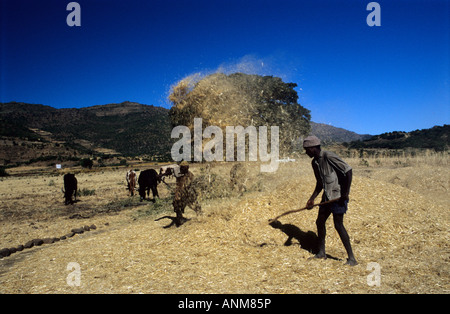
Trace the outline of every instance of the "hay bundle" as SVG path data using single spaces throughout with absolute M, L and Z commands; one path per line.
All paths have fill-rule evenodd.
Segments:
M 199 75 L 190 76 L 180 81 L 177 85 L 173 86 L 169 98 L 173 105 L 169 113 L 171 121 L 173 126 L 184 125 L 194 130 L 194 118 L 202 118 L 204 126 L 218 126 L 225 135 L 227 126 L 267 126 L 270 130 L 270 126 L 278 126 L 280 131 L 279 140 L 279 149 L 281 153 L 292 152 L 301 136 L 310 132 L 310 111 L 298 104 L 298 96 L 294 88 L 298 85 L 294 83 L 284 83 L 280 78 L 269 76 L 249 75 L 241 73 L 235 73 L 228 75 L 221 73 L 216 73 L 203 78 Z

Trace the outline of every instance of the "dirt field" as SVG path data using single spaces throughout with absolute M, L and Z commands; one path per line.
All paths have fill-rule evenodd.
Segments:
M 310 244 L 315 238 L 317 208 L 283 217 L 280 221 L 293 235 L 292 245 L 284 246 L 288 234 L 267 224 L 268 220 L 287 210 L 303 207 L 313 190 L 315 182 L 309 159 L 305 157 L 293 162 L 280 164 L 279 170 L 274 174 L 258 173 L 259 165 L 250 163 L 242 176 L 246 191 L 230 190 L 228 185 L 232 163 L 223 163 L 205 171 L 205 165 L 194 165 L 191 169 L 194 174 L 208 181 L 201 202 L 203 214 L 199 216 L 187 208 L 185 216 L 192 219 L 178 228 L 163 229 L 170 221 L 153 219 L 166 215 L 173 215 L 170 196 L 175 180 L 168 180 L 169 185 L 159 184 L 160 199 L 155 203 L 139 201 L 139 196 L 127 197 L 124 168 L 77 174 L 79 188 L 85 192 L 74 205 L 64 206 L 62 191 L 62 175 L 10 176 L 0 180 L 0 249 L 15 247 L 32 239 L 60 237 L 79 227 L 95 225 L 96 229 L 53 243 L 22 250 L 0 260 L 0 293 L 450 293 L 449 203 L 449 172 L 447 159 L 430 162 L 426 160 L 396 162 L 389 160 L 364 164 L 358 159 L 346 160 L 355 169 L 349 207 L 344 222 L 350 236 L 358 265 L 353 267 L 345 265 L 346 253 L 330 218 L 327 223 L 327 260 L 311 259 Z M 79 278 L 78 285 L 74 284 L 73 278 Z M 149 167 L 137 166 L 142 170 Z

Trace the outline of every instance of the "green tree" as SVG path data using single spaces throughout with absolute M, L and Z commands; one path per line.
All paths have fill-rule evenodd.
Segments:
M 82 167 L 91 169 L 93 165 L 93 161 L 92 160 L 88 158 L 83 158 L 85 159 L 81 159 L 80 164 Z

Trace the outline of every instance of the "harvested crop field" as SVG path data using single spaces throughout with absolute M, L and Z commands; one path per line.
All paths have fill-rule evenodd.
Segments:
M 314 189 L 315 181 L 309 158 L 303 157 L 294 162 L 282 163 L 276 173 L 259 173 L 259 165 L 251 163 L 244 167 L 240 179 L 243 185 L 232 189 L 229 184 L 232 163 L 218 164 L 210 168 L 200 164 L 193 165 L 190 170 L 204 182 L 201 202 L 203 214 L 198 216 L 188 207 L 184 216 L 192 219 L 178 228 L 163 228 L 170 220 L 153 221 L 160 216 L 173 215 L 170 195 L 176 181 L 170 179 L 158 186 L 161 198 L 155 202 L 139 202 L 139 196 L 129 197 L 126 190 L 125 169 L 77 173 L 79 188 L 86 191 L 74 205 L 63 206 L 62 175 L 11 176 L 0 180 L 0 249 L 16 247 L 33 239 L 46 239 L 65 235 L 75 228 L 95 225 L 96 228 L 53 243 L 29 248 L 0 259 L 0 293 L 381 293 L 446 293 L 450 292 L 449 205 L 448 165 L 446 158 L 431 166 L 428 162 L 362 165 L 359 159 L 346 160 L 355 169 L 349 208 L 344 220 L 359 264 L 353 267 L 345 265 L 346 253 L 330 218 L 327 222 L 327 260 L 311 259 L 312 244 L 315 240 L 317 208 L 280 218 L 281 229 L 270 227 L 268 220 L 287 210 L 303 207 Z M 293 236 L 292 245 L 284 246 L 289 234 Z M 74 274 L 78 276 L 78 285 L 71 282 Z

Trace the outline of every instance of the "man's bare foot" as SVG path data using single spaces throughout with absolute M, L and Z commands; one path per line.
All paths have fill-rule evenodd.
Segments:
M 358 264 L 356 260 L 353 258 L 349 258 L 345 264 L 346 265 L 354 266 Z
M 324 252 L 320 252 L 316 254 L 313 258 L 320 259 L 326 259 L 327 257 L 325 253 Z

